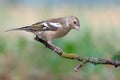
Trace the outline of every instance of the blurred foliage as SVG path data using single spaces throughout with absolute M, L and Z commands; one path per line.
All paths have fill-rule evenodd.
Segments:
M 80 19 L 81 27 L 80 31 L 74 31 L 76 30 L 71 31 L 68 35 L 63 38 L 57 39 L 59 40 L 54 40 L 53 43 L 54 44 L 61 48 L 66 52 L 71 53 L 75 53 L 83 57 L 109 58 L 113 57 L 111 58 L 114 60 L 120 60 L 120 52 L 115 52 L 120 50 L 119 46 L 120 42 L 119 33 L 120 27 L 119 20 L 120 22 L 119 17 L 120 11 L 119 6 L 113 6 L 112 3 L 115 5 L 116 2 L 118 4 L 117 0 L 107 1 L 102 0 L 97 2 L 97 1 L 87 1 L 69 0 L 64 1 L 64 0 L 60 1 L 54 0 L 50 1 L 46 0 L 40 0 L 40 3 L 35 0 L 35 2 L 32 0 L 11 0 L 7 2 L 7 0 L 0 0 L 0 10 L 1 8 L 0 15 L 0 80 L 2 80 L 1 77 L 8 77 L 12 79 L 10 80 L 89 80 L 119 80 L 120 78 L 119 73 L 120 75 L 120 68 L 114 68 L 108 65 L 108 66 L 99 65 L 87 64 L 83 68 L 82 67 L 78 73 L 74 72 L 73 69 L 79 62 L 75 60 L 63 59 L 52 51 L 48 49 L 42 44 L 38 42 L 33 39 L 34 37 L 30 35 L 28 34 L 30 33 L 18 32 L 13 32 L 5 33 L 4 31 L 7 29 L 17 26 L 22 26 L 31 24 L 42 19 L 47 19 L 53 17 L 57 17 L 73 15 L 77 16 Z M 111 3 L 110 5 L 105 6 L 106 4 L 107 3 Z M 88 4 L 87 6 L 81 3 Z M 97 7 L 96 3 L 100 4 Z M 80 5 L 79 3 L 81 1 Z
M 101 80 L 101 79 L 104 80 L 108 79 L 107 76 L 103 76 L 107 74 L 108 74 L 107 70 L 104 70 L 105 66 L 104 68 L 103 65 L 97 65 L 89 64 L 80 69 L 81 70 L 77 73 L 74 73 L 72 69 L 73 69 L 75 65 L 79 63 L 79 62 L 75 60 L 63 59 L 52 51 L 48 49 L 42 44 L 36 41 L 30 41 L 24 37 L 18 37 L 18 39 L 12 41 L 8 41 L 7 39 L 1 37 L 0 46 L 0 53 L 2 53 L 1 56 L 6 56 L 5 61 L 6 65 L 2 65 L 4 66 L 0 68 L 5 70 L 11 70 L 12 73 L 17 73 L 16 76 L 20 74 L 25 74 L 28 77 L 34 76 L 31 78 L 35 77 L 35 78 L 41 75 L 41 76 L 42 77 L 47 77 L 47 74 L 51 76 L 48 76 L 52 79 L 57 80 L 59 79 L 60 80 L 65 77 L 69 75 L 73 75 L 76 74 L 80 76 L 75 78 L 82 79 L 93 79 L 94 77 L 95 76 Z M 72 41 L 70 39 L 68 42 L 68 38 L 56 40 L 54 40 L 54 44 L 60 47 L 65 51 L 71 53 L 75 53 L 81 56 L 86 57 L 91 57 L 104 58 L 106 53 L 107 57 L 108 56 L 107 52 L 108 53 L 113 50 L 110 49 L 108 49 L 113 47 L 109 43 L 105 41 L 100 44 L 104 44 L 105 45 L 101 45 L 98 49 L 95 45 L 95 44 L 92 39 L 91 30 L 86 30 L 82 36 L 80 37 L 78 37 Z M 112 59 L 117 60 L 120 58 L 119 51 L 118 53 L 114 55 Z M 114 71 L 114 74 L 118 74 L 120 72 Z M 12 70 L 9 66 L 13 66 Z M 109 66 L 107 69 L 108 69 L 109 72 Z M 112 69 L 110 72 L 113 71 Z M 4 54 L 8 53 L 7 54 L 7 55 Z M 2 69 L 1 73 L 3 71 Z M 22 75 L 20 76 L 24 77 Z M 92 75 L 93 77 L 93 78 L 91 77 Z M 9 56 L 11 55 L 12 57 Z M 7 64 L 7 68 L 6 66 Z M 40 75 L 38 75 L 39 73 Z M 98 76 L 99 75 L 101 76 Z M 87 77 L 84 77 L 85 76 Z
M 5 54 L 6 52 L 6 41 L 2 39 L 0 41 L 0 53 Z
M 76 64 L 78 64 L 79 63 L 75 60 L 73 60 L 63 59 L 53 52 L 45 47 L 44 45 L 36 41 L 30 41 L 28 40 L 24 37 L 20 37 L 11 43 L 15 43 L 11 45 L 9 44 L 12 42 L 7 42 L 9 41 L 1 37 L 0 48 L 0 53 L 3 53 L 0 55 L 5 55 L 3 54 L 8 53 L 8 51 L 12 52 L 14 52 L 10 54 L 14 55 L 15 53 L 15 60 L 17 63 L 17 64 L 13 62 L 14 63 L 10 63 L 12 64 L 6 62 L 6 64 L 13 65 L 17 66 L 15 67 L 17 68 L 13 67 L 15 69 L 11 71 L 13 72 L 17 72 L 19 74 L 17 75 L 25 73 L 26 76 L 29 76 L 29 74 L 35 77 L 36 77 L 40 76 L 38 73 L 42 75 L 50 74 L 51 76 L 55 76 L 52 78 L 55 80 L 60 79 L 60 80 L 64 77 L 62 76 L 67 76 L 67 74 L 75 74 L 72 69 L 73 69 Z M 87 30 L 81 37 L 79 37 L 73 41 L 68 41 L 67 39 L 63 40 L 62 39 L 58 40 L 55 40 L 53 43 L 61 47 L 64 51 L 72 53 L 75 53 L 81 56 L 88 57 L 93 57 L 102 58 L 103 56 L 104 55 L 99 52 L 98 48 L 96 48 L 93 41 L 92 42 L 91 34 L 91 30 Z M 90 78 L 92 79 L 91 75 L 95 75 L 100 79 L 105 80 L 109 78 L 106 78 L 105 74 L 102 74 L 106 71 L 104 71 L 104 67 L 102 65 L 98 65 L 96 66 L 92 64 L 89 64 L 80 69 L 80 72 L 77 73 L 77 75 L 83 74 L 81 75 L 84 75 L 79 77 L 82 77 L 77 79 L 86 79 L 84 76 L 86 76 L 88 80 L 88 78 Z M 117 59 L 118 61 L 118 58 L 120 55 L 114 55 L 113 59 L 115 60 Z M 98 77 L 97 74 L 99 74 L 103 77 Z M 103 49 L 99 50 L 102 52 L 104 53 L 104 49 L 101 51 Z M 104 46 L 106 46 L 109 44 L 104 44 Z M 10 45 L 11 48 L 7 47 Z M 10 67 L 6 68 L 4 69 L 10 69 L 8 68 Z M 109 53 L 109 49 L 105 48 L 108 50 Z M 60 43 L 57 42 L 60 41 Z M 6 59 L 7 61 L 7 56 Z M 9 62 L 9 57 L 8 60 Z M 20 72 L 19 70 L 20 67 Z M 25 67 L 25 71 L 24 69 Z M 109 70 L 109 67 L 108 68 Z M 24 72 L 21 72 L 22 71 Z M 115 74 L 115 71 L 114 72 Z
M 114 60 L 120 60 L 120 51 L 119 51 L 115 53 L 114 54 L 112 58 Z
M 26 49 L 27 45 L 27 40 L 24 38 L 19 38 L 16 46 L 18 46 L 18 51 L 21 52 L 19 51 L 24 51 Z

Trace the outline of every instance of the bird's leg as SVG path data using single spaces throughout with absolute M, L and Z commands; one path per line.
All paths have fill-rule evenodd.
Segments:
M 42 43 L 48 48 L 52 49 L 54 52 L 61 53 L 62 51 L 63 50 L 58 47 L 52 44 L 51 41 L 46 41 L 42 39 L 37 36 L 34 38 L 37 42 L 38 41 Z
M 42 39 L 37 36 L 33 39 L 42 43 L 46 46 L 48 46 L 48 43 L 44 40 Z
M 39 39 L 37 35 L 35 38 L 34 36 L 34 40 L 39 41 Z
M 54 47 L 54 51 L 53 49 L 54 52 L 58 51 L 62 51 L 62 49 L 52 44 L 51 41 L 46 42 L 53 47 Z

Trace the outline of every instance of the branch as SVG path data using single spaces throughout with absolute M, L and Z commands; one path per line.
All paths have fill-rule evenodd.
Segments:
M 71 54 L 63 52 L 62 49 L 58 48 L 57 50 L 56 47 L 39 38 L 37 36 L 34 38 L 37 42 L 38 41 L 45 45 L 45 46 L 53 51 L 63 58 L 72 59 L 80 61 L 82 63 L 80 63 L 74 68 L 74 72 L 75 70 L 76 72 L 87 63 L 91 63 L 97 65 L 98 64 L 111 65 L 116 66 L 114 67 L 119 67 L 120 65 L 120 61 L 115 60 L 101 59 L 96 58 L 92 58 L 84 57 L 86 58 L 81 57 L 76 54 Z

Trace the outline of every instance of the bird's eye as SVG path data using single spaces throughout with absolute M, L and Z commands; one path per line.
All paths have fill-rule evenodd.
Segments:
M 72 23 L 76 24 L 78 22 L 75 21 Z

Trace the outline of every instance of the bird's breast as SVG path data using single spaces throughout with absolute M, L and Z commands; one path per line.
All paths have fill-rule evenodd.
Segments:
M 54 37 L 55 38 L 59 38 L 64 36 L 71 30 L 69 29 L 59 29 L 55 32 Z
M 59 29 L 55 31 L 38 31 L 33 34 L 37 35 L 40 39 L 41 38 L 47 41 L 51 41 L 53 39 L 59 38 L 64 36 L 71 30 L 69 29 Z

